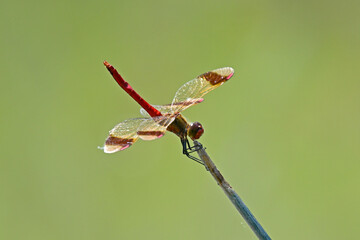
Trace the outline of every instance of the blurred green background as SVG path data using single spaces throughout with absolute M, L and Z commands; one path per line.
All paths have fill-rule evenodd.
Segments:
M 236 73 L 229 82 L 207 95 L 204 102 L 183 113 L 189 120 L 201 122 L 206 129 L 201 141 L 218 167 L 273 239 L 354 239 L 358 235 L 359 221 L 360 121 L 360 47 L 360 4 L 354 1 L 199 1 L 1 1 L 0 14 L 1 34 L 1 54 L 0 65 L 1 87 L 0 239 L 257 239 L 247 225 L 204 168 L 183 156 L 179 139 L 171 133 L 154 142 L 140 141 L 128 150 L 110 155 L 99 150 L 112 127 L 124 119 L 140 116 L 139 107 L 114 81 L 101 62 L 108 60 L 145 99 L 154 104 L 170 103 L 177 89 L 183 84 L 200 74 L 219 67 L 232 66 Z

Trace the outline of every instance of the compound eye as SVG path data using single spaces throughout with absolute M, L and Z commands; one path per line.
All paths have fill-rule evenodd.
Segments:
M 194 122 L 190 127 L 188 132 L 188 136 L 193 140 L 199 139 L 202 135 L 204 132 L 204 130 L 202 126 L 199 122 Z

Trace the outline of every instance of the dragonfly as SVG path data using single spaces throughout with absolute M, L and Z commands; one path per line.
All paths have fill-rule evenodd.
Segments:
M 176 93 L 171 104 L 159 105 L 151 105 L 140 96 L 122 77 L 113 66 L 104 60 L 104 64 L 117 83 L 141 106 L 140 113 L 144 116 L 141 118 L 128 119 L 118 124 L 110 131 L 103 148 L 105 153 L 113 153 L 127 149 L 135 143 L 138 139 L 147 140 L 153 140 L 163 137 L 166 131 L 172 132 L 179 137 L 182 145 L 182 153 L 191 159 L 202 164 L 203 162 L 190 154 L 197 150 L 196 147 L 190 145 L 188 138 L 194 141 L 200 138 L 204 132 L 203 126 L 198 122 L 189 123 L 181 113 L 186 109 L 202 102 L 204 95 L 215 89 L 223 84 L 233 76 L 234 72 L 233 68 L 229 67 L 221 68 L 204 73 L 180 87 Z

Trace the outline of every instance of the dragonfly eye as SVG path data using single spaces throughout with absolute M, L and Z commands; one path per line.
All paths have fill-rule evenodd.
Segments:
M 202 126 L 199 122 L 194 122 L 194 124 L 193 122 L 189 128 L 188 132 L 188 136 L 193 140 L 198 139 L 201 137 L 204 132 L 204 130 Z

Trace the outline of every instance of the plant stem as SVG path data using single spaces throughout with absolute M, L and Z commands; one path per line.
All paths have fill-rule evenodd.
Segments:
M 228 182 L 224 178 L 220 172 L 216 167 L 205 150 L 199 142 L 194 141 L 195 146 L 200 149 L 196 151 L 203 162 L 206 168 L 211 174 L 214 178 L 218 184 L 223 190 L 227 196 L 231 201 L 253 231 L 259 239 L 264 240 L 268 240 L 272 239 L 269 236 L 259 223 L 245 204 L 238 195 L 232 188 Z

